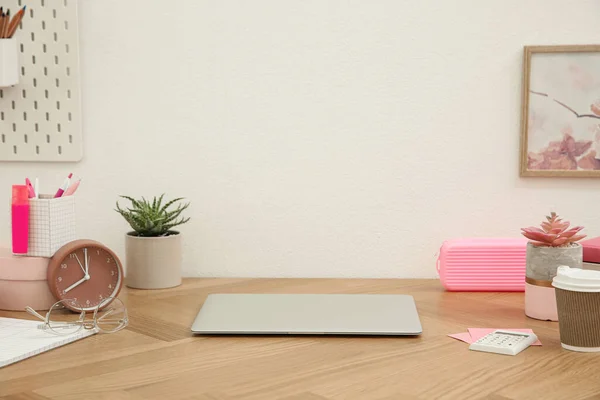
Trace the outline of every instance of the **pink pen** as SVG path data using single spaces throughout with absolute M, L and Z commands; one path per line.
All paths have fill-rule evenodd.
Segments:
M 71 172 L 65 180 L 63 184 L 58 190 L 55 195 L 54 198 L 57 198 L 62 196 L 65 190 L 67 190 L 68 187 L 70 183 L 70 178 L 71 178 L 73 174 Z
M 26 254 L 28 250 L 29 218 L 29 210 L 28 189 L 26 185 L 13 185 L 12 190 L 12 251 L 16 254 Z
M 29 198 L 35 198 L 36 196 L 36 194 L 32 184 L 28 177 L 27 179 L 26 177 L 26 185 L 28 190 L 29 196 Z
M 81 179 L 79 179 L 72 184 L 71 184 L 63 194 L 62 197 L 73 195 L 78 188 L 79 185 L 81 181 Z

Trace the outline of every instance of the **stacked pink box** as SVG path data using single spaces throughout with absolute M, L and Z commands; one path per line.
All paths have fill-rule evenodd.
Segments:
M 0 248 L 0 309 L 23 311 L 25 306 L 29 306 L 37 310 L 46 310 L 50 308 L 55 301 L 48 287 L 47 280 L 47 268 L 49 259 L 41 257 L 24 257 L 13 255 L 10 249 L 6 248 Z
M 583 248 L 583 268 L 586 269 L 600 270 L 600 236 L 595 238 L 591 238 L 580 242 Z

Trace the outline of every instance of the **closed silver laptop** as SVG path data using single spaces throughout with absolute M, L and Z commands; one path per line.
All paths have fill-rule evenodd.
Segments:
M 207 298 L 194 321 L 191 330 L 194 334 L 303 334 L 322 335 L 326 334 L 339 335 L 418 335 L 423 333 L 417 309 L 413 297 L 408 295 L 380 294 L 211 294 Z

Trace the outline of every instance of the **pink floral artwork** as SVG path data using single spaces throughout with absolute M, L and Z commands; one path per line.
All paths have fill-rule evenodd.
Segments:
M 587 46 L 579 51 L 574 47 L 567 50 L 564 46 L 558 49 L 550 47 L 526 49 L 526 66 L 524 118 L 521 164 L 522 175 L 555 176 L 600 175 L 600 46 L 596 49 L 591 49 Z

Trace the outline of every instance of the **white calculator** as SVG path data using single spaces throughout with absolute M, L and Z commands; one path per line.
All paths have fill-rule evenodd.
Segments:
M 508 355 L 515 355 L 524 350 L 532 344 L 537 341 L 537 336 L 532 333 L 528 333 L 500 330 L 496 330 L 472 343 L 469 347 L 470 350 L 494 353 Z

